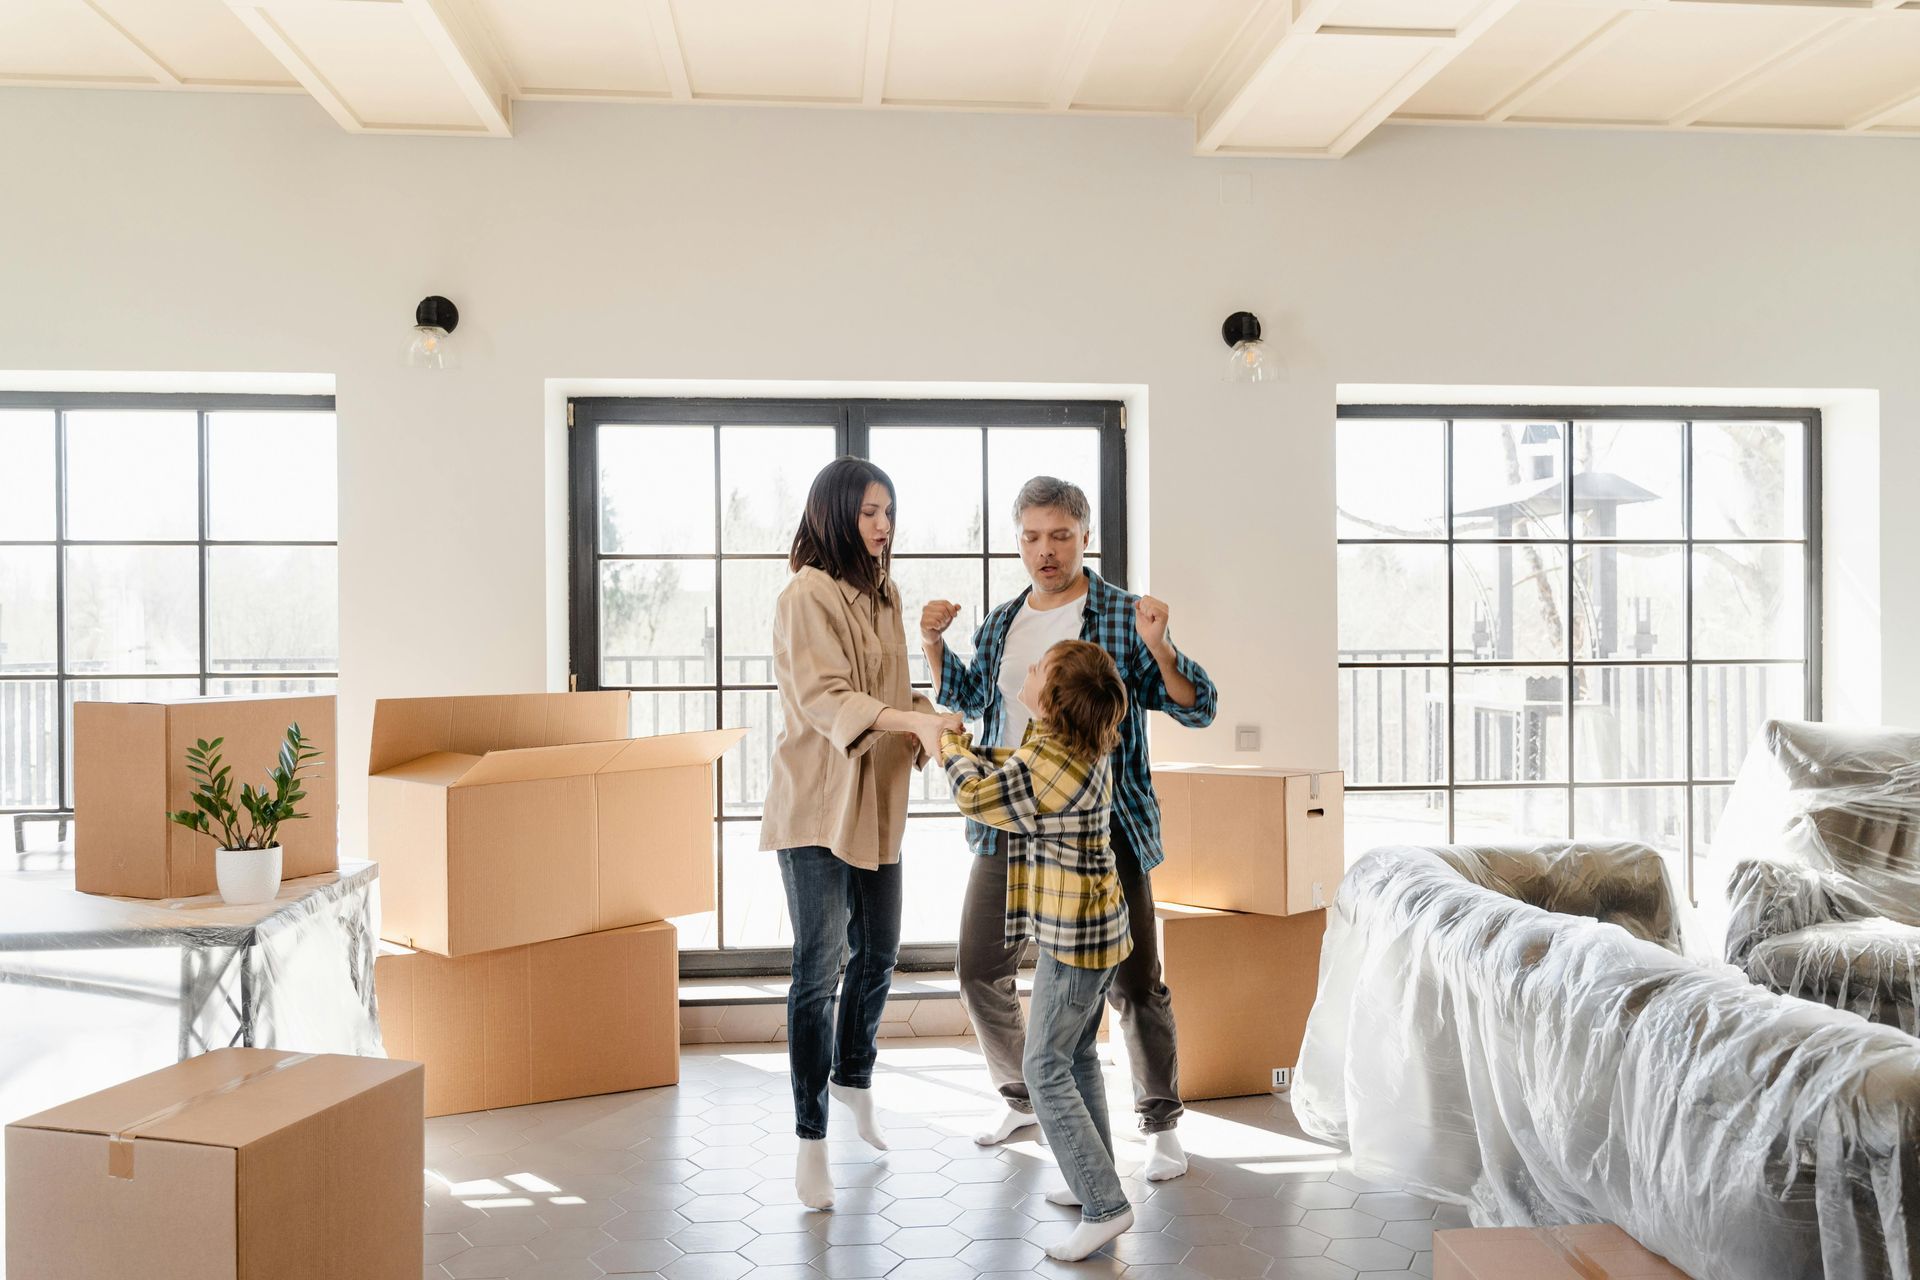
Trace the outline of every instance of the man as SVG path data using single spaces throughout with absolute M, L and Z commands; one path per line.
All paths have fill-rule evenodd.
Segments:
M 1204 727 L 1216 717 L 1217 691 L 1203 669 L 1173 647 L 1166 603 L 1119 590 L 1082 565 L 1091 530 L 1091 508 L 1084 491 L 1069 482 L 1043 476 L 1027 481 L 1015 499 L 1013 515 L 1031 588 L 991 611 L 974 637 L 970 664 L 949 651 L 942 637 L 960 611 L 952 601 L 931 601 L 922 612 L 921 635 L 930 669 L 939 673 L 936 702 L 983 722 L 982 745 L 1018 748 L 1030 718 L 1017 696 L 1029 666 L 1057 640 L 1079 638 L 1098 644 L 1113 658 L 1127 686 L 1129 704 L 1114 758 L 1113 846 L 1128 913 L 1133 952 L 1118 968 L 1108 996 L 1129 1046 L 1138 1124 L 1149 1145 L 1144 1175 L 1153 1182 L 1179 1177 L 1188 1166 L 1175 1129 L 1183 1108 L 1179 1098 L 1176 1035 L 1170 992 L 1162 981 L 1150 872 L 1163 860 L 1158 807 L 1149 774 L 1146 711 L 1164 711 L 1183 726 Z M 970 820 L 967 835 L 975 856 L 963 904 L 958 964 L 960 994 L 1006 1108 L 976 1141 L 993 1146 L 1036 1122 L 1022 1072 L 1025 1030 L 1014 983 L 1021 951 L 1003 943 L 1007 871 L 1005 834 Z

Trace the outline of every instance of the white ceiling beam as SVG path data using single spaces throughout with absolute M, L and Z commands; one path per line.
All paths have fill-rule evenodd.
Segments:
M 505 71 L 442 0 L 227 0 L 228 7 L 343 129 L 355 133 L 411 133 L 510 136 L 511 90 Z M 337 14 L 347 7 L 381 5 L 407 14 L 474 114 L 474 124 L 438 125 L 393 121 L 370 121 L 362 118 L 347 99 L 274 17 L 274 9 L 319 10 Z
M 355 133 L 367 132 L 367 127 L 322 72 L 299 48 L 262 5 L 246 0 L 227 0 L 234 14 L 275 58 L 281 62 L 308 93 L 344 130 Z
M 85 7 L 92 12 L 96 19 L 108 28 L 158 83 L 164 87 L 178 88 L 184 85 L 184 79 L 163 61 L 128 29 L 124 26 L 97 0 L 81 0 Z
M 690 101 L 693 95 L 684 50 L 680 40 L 670 0 L 646 0 L 646 9 L 652 29 L 658 55 L 662 63 L 674 101 Z
M 866 106 L 879 106 L 883 102 L 890 57 L 895 0 L 869 0 L 868 24 L 864 56 L 862 103 Z
M 1842 36 L 1855 29 L 1860 19 L 1857 14 L 1839 17 L 1725 80 L 1675 113 L 1666 123 L 1676 127 L 1691 125 L 1739 96 L 1766 79 L 1799 63 Z
M 1583 63 L 1600 51 L 1630 25 L 1637 11 L 1629 10 L 1614 14 L 1560 57 L 1522 84 L 1494 106 L 1483 118 L 1490 123 L 1502 121 L 1513 116 L 1527 104 L 1556 86 Z
M 1308 36 L 1331 17 L 1336 6 L 1331 0 L 1308 0 L 1297 15 L 1293 12 L 1293 0 L 1264 0 L 1235 38 L 1233 55 L 1216 68 L 1196 116 L 1197 150 L 1206 153 L 1220 150 L 1278 78 L 1285 67 L 1305 50 Z
M 1431 48 L 1419 61 L 1336 138 L 1328 149 L 1334 157 L 1343 157 L 1389 118 L 1514 7 L 1519 0 L 1491 0 L 1474 13 L 1467 23 Z
M 484 51 L 471 33 L 455 29 L 459 20 L 450 12 L 445 0 L 404 0 L 420 30 L 460 92 L 472 108 L 483 130 L 492 137 L 511 137 L 511 98 L 507 78 L 497 61 Z
M 1054 77 L 1054 87 L 1049 100 L 1050 109 L 1059 113 L 1070 109 L 1119 8 L 1120 0 L 1090 0 L 1083 13 L 1076 32 L 1065 48 L 1059 67 Z
M 1844 128 L 1850 133 L 1860 133 L 1872 130 L 1887 120 L 1920 103 L 1920 87 L 1902 93 L 1848 122 Z

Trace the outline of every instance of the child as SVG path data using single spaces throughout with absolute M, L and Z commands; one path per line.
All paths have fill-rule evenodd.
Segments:
M 1131 1227 L 1134 1217 L 1117 1174 L 1095 1038 L 1114 970 L 1132 949 L 1127 909 L 1109 842 L 1112 789 L 1111 759 L 1126 707 L 1126 689 L 1111 658 L 1098 645 L 1068 639 L 1055 644 L 1029 669 L 1019 699 L 1034 717 L 1019 749 L 976 749 L 964 731 L 943 736 L 941 756 L 962 814 L 1009 833 L 1005 939 L 1013 947 L 1032 937 L 1039 951 L 1023 1070 L 1037 1117 L 1059 1163 L 1070 1194 L 1048 1198 L 1082 1209 L 1082 1223 L 1066 1240 L 1046 1250 L 1057 1261 L 1084 1259 Z

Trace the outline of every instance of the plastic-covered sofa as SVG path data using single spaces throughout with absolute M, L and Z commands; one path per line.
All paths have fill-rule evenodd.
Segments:
M 1920 733 L 1887 729 L 1841 729 L 1814 722 L 1767 721 L 1751 749 L 1715 833 L 1711 868 L 1725 875 L 1725 959 L 1771 990 L 1827 1004 L 1920 1035 L 1920 791 Z
M 1347 872 L 1328 916 L 1316 1004 L 1310 1017 L 1293 1095 L 1293 1109 L 1308 1134 L 1350 1147 L 1357 1170 L 1466 1207 L 1481 1226 L 1613 1221 L 1694 1276 L 1722 1280 L 1822 1276 L 1843 1280 L 1909 1275 L 1920 1252 L 1920 1040 L 1845 1013 L 1764 990 L 1725 964 L 1703 964 L 1676 954 L 1671 897 L 1658 854 L 1638 845 L 1553 845 L 1522 849 L 1388 847 L 1369 854 Z

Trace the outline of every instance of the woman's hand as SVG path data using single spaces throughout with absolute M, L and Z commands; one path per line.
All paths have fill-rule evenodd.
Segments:
M 935 761 L 939 760 L 941 739 L 946 732 L 962 730 L 964 723 L 963 718 L 955 713 L 915 713 L 915 722 L 912 731 L 926 760 Z

